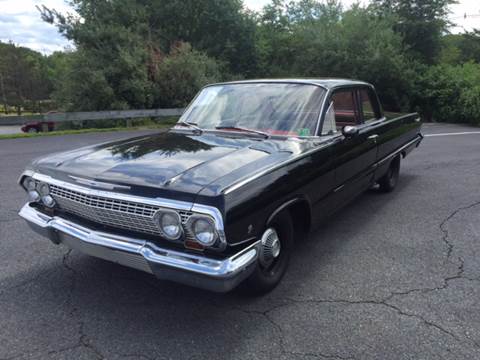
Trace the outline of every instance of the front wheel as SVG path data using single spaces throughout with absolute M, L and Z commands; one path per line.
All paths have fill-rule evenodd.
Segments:
M 394 190 L 398 182 L 400 167 L 400 155 L 393 160 L 392 161 L 387 172 L 378 182 L 380 187 L 380 191 L 385 192 L 390 192 Z
M 280 214 L 268 225 L 261 238 L 261 246 L 256 269 L 243 285 L 243 289 L 248 293 L 252 295 L 261 295 L 267 293 L 277 286 L 287 269 L 293 245 L 293 226 L 291 217 L 289 213 L 285 211 Z

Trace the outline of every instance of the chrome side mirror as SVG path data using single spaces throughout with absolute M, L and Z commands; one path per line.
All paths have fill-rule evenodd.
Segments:
M 359 133 L 359 129 L 355 126 L 351 126 L 347 125 L 342 128 L 342 134 L 347 138 L 352 138 L 358 135 Z

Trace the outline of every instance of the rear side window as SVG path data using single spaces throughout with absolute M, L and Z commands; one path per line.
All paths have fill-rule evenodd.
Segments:
M 376 103 L 373 98 L 373 93 L 370 89 L 364 88 L 359 90 L 359 96 L 361 105 L 361 109 L 364 121 L 366 122 L 378 119 L 380 118 L 378 109 L 375 106 Z
M 337 129 L 340 129 L 345 126 L 350 125 L 352 126 L 360 123 L 360 118 L 357 110 L 355 98 L 355 90 L 341 90 L 336 92 L 332 95 L 332 99 L 335 117 L 335 121 Z

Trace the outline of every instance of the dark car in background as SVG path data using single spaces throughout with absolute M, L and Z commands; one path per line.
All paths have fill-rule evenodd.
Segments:
M 384 115 L 373 86 L 365 82 L 339 79 L 288 79 L 243 81 L 210 85 L 202 89 L 173 128 L 165 132 L 81 148 L 35 160 L 20 177 L 19 182 L 30 198 L 19 213 L 35 231 L 49 238 L 55 244 L 61 243 L 85 253 L 147 272 L 161 278 L 220 292 L 229 291 L 241 283 L 253 293 L 264 293 L 277 285 L 286 271 L 295 242 L 361 193 L 377 184 L 381 191 L 391 192 L 397 184 L 402 159 L 422 141 L 420 117 L 416 113 L 408 114 Z

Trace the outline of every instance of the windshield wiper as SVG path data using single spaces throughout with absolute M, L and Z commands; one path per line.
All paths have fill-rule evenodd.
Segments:
M 183 121 L 179 121 L 175 124 L 183 125 L 191 128 L 198 132 L 203 133 L 203 129 L 197 126 L 197 124 L 189 122 Z
M 234 130 L 243 131 L 257 134 L 261 135 L 266 139 L 267 139 L 271 136 L 268 133 L 261 131 L 253 129 L 246 128 L 234 126 L 216 126 L 215 129 L 220 130 L 224 129 L 227 130 L 229 129 Z

